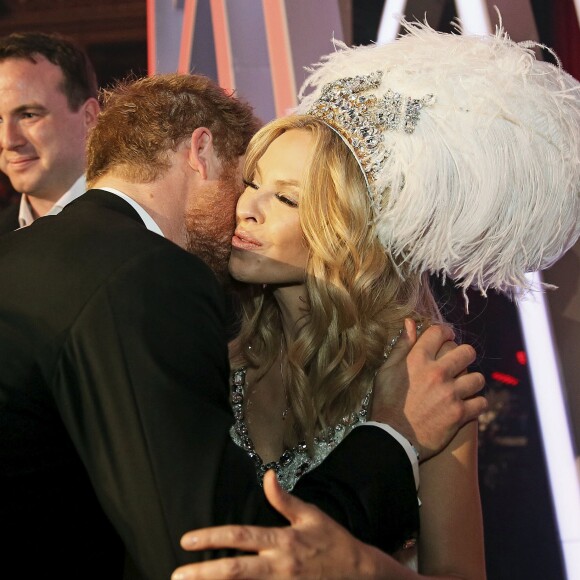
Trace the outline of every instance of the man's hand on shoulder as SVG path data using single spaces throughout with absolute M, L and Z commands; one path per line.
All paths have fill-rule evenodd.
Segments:
M 421 461 L 429 458 L 443 449 L 464 424 L 478 417 L 488 407 L 485 398 L 477 395 L 484 385 L 483 374 L 474 372 L 467 373 L 466 369 L 476 358 L 475 350 L 469 345 L 455 345 L 453 330 L 443 325 L 432 325 L 417 339 L 416 324 L 408 319 L 405 323 L 405 332 L 376 376 L 371 419 L 388 424 L 408 439 L 418 450 Z

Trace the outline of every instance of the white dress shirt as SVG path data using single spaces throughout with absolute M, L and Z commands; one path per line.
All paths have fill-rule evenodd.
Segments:
M 77 180 L 69 190 L 57 201 L 46 215 L 56 215 L 61 212 L 64 207 L 86 192 L 86 181 L 84 173 Z M 24 192 L 21 197 L 18 219 L 20 228 L 30 225 L 35 219 L 27 196 Z

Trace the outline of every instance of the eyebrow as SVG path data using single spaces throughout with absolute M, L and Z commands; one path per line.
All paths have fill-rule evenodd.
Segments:
M 274 182 L 277 187 L 292 187 L 297 189 L 301 189 L 301 183 L 294 179 L 279 179 Z M 259 163 L 256 164 L 255 173 L 261 175 Z
M 301 188 L 300 187 L 300 183 L 299 182 L 295 180 L 290 180 L 282 179 L 280 180 L 276 180 L 275 183 L 277 187 L 293 187 L 297 189 Z
M 47 108 L 39 104 L 35 103 L 27 103 L 29 104 L 24 104 L 17 107 L 11 113 L 16 114 L 32 110 L 44 112 L 48 110 Z

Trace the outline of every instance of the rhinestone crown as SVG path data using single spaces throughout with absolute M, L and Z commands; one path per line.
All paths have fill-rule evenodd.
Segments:
M 376 71 L 367 75 L 342 78 L 327 84 L 322 88 L 321 95 L 307 112 L 323 121 L 338 133 L 346 141 L 362 169 L 368 188 L 373 209 L 378 213 L 382 205 L 382 192 L 375 189 L 374 184 L 389 156 L 389 152 L 384 145 L 384 131 L 394 131 L 412 134 L 417 126 L 422 108 L 434 103 L 434 96 L 429 94 L 421 98 L 412 98 L 390 89 L 381 97 L 369 92 L 380 87 L 383 75 L 383 71 Z

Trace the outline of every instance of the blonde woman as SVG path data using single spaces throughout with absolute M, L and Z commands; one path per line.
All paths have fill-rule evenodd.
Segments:
M 495 288 L 510 295 L 527 288 L 525 272 L 549 266 L 578 239 L 578 139 L 580 120 L 578 83 L 558 68 L 537 61 L 528 46 L 515 44 L 502 32 L 482 38 L 437 33 L 422 25 L 407 25 L 408 34 L 391 45 L 338 50 L 314 70 L 305 85 L 313 91 L 301 101 L 300 114 L 274 121 L 258 132 L 249 145 L 245 168 L 245 189 L 237 205 L 237 228 L 232 241 L 230 273 L 244 284 L 242 329 L 231 350 L 233 373 L 232 398 L 236 420 L 232 438 L 254 458 L 259 478 L 273 468 L 283 488 L 289 490 L 302 475 L 320 463 L 353 427 L 372 418 L 373 388 L 389 389 L 375 380 L 410 318 L 422 326 L 442 321 L 425 276 L 436 271 L 464 287 Z M 477 479 L 477 427 L 473 421 L 462 428 L 445 450 L 420 464 L 418 572 L 440 578 L 485 578 L 482 520 Z M 198 547 L 226 545 L 260 553 L 255 566 L 270 557 L 270 570 L 276 569 L 272 548 L 253 538 L 236 541 L 197 533 Z M 393 540 L 391 551 L 405 561 L 414 530 L 404 529 Z M 190 567 L 191 577 L 204 577 L 204 571 L 229 570 L 218 563 Z M 356 561 L 344 550 L 344 577 L 356 577 Z M 414 573 L 389 561 L 389 577 L 417 577 Z M 339 564 L 317 560 L 318 570 L 341 570 Z M 362 552 L 372 561 L 376 552 Z
M 260 472 L 273 467 L 287 491 L 303 473 L 316 466 L 355 424 L 368 419 L 373 380 L 386 355 L 385 349 L 402 332 L 407 317 L 425 324 L 441 320 L 424 274 L 409 274 L 403 281 L 385 252 L 370 221 L 371 209 L 360 168 L 340 137 L 322 121 L 310 116 L 293 116 L 273 122 L 256 135 L 248 151 L 246 165 L 246 188 L 237 205 L 237 223 L 229 270 L 239 281 L 254 284 L 243 303 L 245 320 L 231 361 L 235 377 L 244 372 L 243 384 L 233 388 L 244 395 L 243 408 L 233 432 L 236 441 L 254 455 Z M 482 526 L 476 474 L 476 424 L 466 425 L 443 452 L 421 466 L 421 493 L 421 544 L 422 570 L 436 572 L 443 563 L 466 562 L 453 571 L 471 578 L 484 577 Z M 392 550 L 411 544 L 404 535 Z

